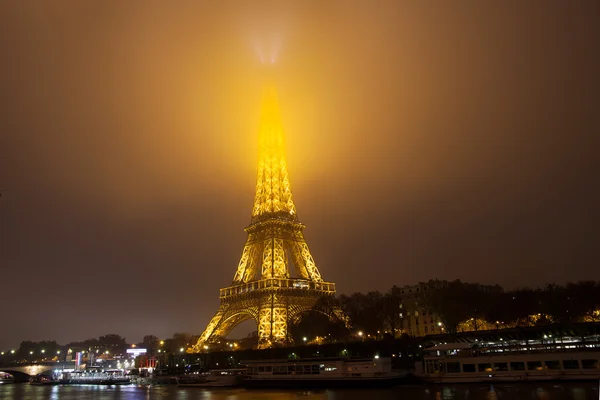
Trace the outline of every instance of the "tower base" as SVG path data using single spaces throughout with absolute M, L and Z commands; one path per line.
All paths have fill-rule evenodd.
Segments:
M 253 319 L 257 322 L 258 340 L 258 348 L 265 348 L 289 343 L 288 327 L 299 318 L 301 313 L 313 307 L 317 300 L 323 296 L 333 296 L 335 292 L 335 284 L 328 282 L 315 282 L 302 279 L 291 279 L 269 278 L 220 289 L 221 305 L 196 344 L 191 348 L 191 352 L 201 352 L 212 343 L 228 335 L 230 331 L 242 322 L 249 319 Z

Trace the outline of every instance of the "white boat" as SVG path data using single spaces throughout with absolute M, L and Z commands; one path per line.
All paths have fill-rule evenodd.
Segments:
M 510 343 L 504 342 L 467 344 L 463 343 L 454 343 L 442 344 L 425 349 L 423 360 L 415 363 L 415 376 L 427 382 L 440 383 L 512 382 L 527 381 L 549 381 L 553 380 L 566 381 L 600 380 L 600 343 L 535 343 L 518 341 Z
M 407 375 L 397 372 L 391 372 L 391 359 L 375 357 L 358 359 L 340 358 L 287 359 L 271 360 L 242 361 L 248 367 L 248 374 L 244 382 L 244 386 L 253 387 L 334 387 L 394 385 L 400 382 Z
M 192 374 L 182 375 L 176 378 L 178 386 L 183 387 L 231 387 L 240 385 L 247 369 L 221 369 L 219 370 L 212 370 L 204 374 Z
M 102 371 L 92 370 L 90 371 L 74 371 L 61 373 L 59 379 L 61 384 L 72 384 L 111 385 L 126 385 L 131 383 L 131 379 L 127 376 L 125 376 L 123 370 L 108 370 Z

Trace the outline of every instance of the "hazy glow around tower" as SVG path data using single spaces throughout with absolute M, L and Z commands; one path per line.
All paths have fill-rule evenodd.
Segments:
M 284 212 L 295 217 L 295 206 L 293 202 L 285 155 L 283 131 L 276 88 L 272 85 L 268 85 L 263 90 L 263 94 L 259 132 L 259 154 L 256 193 L 252 216 L 253 218 L 268 214 Z
M 254 38 L 253 43 L 254 50 L 258 58 L 262 64 L 273 64 L 277 61 L 281 47 L 282 43 L 282 36 L 278 34 L 274 34 L 268 38 Z

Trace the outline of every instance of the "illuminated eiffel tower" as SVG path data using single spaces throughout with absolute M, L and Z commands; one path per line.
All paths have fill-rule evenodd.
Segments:
M 245 229 L 248 235 L 237 270 L 229 287 L 220 289 L 220 307 L 193 348 L 192 352 L 200 352 L 210 344 L 227 335 L 235 326 L 248 319 L 256 321 L 260 348 L 289 343 L 288 327 L 304 311 L 312 307 L 320 296 L 335 294 L 335 284 L 323 280 L 306 243 L 303 233 L 304 225 L 299 222 L 292 196 L 284 149 L 284 139 L 276 89 L 268 86 L 263 94 L 259 136 L 259 158 L 256 191 L 251 222 Z M 298 277 L 293 279 L 289 273 L 292 265 Z

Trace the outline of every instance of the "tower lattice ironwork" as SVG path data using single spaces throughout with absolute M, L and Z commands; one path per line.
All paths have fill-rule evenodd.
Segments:
M 245 228 L 248 236 L 236 271 L 231 286 L 220 289 L 220 307 L 191 351 L 199 352 L 209 344 L 228 334 L 236 326 L 249 318 L 257 322 L 259 348 L 288 343 L 288 326 L 304 311 L 312 307 L 320 296 L 335 294 L 335 284 L 323 280 L 312 256 L 303 234 L 304 225 L 299 222 L 292 196 L 284 149 L 284 136 L 280 117 L 277 93 L 274 87 L 266 87 L 263 94 L 259 136 L 259 159 L 255 198 L 250 225 Z M 290 272 L 292 265 L 298 277 L 292 277 Z

